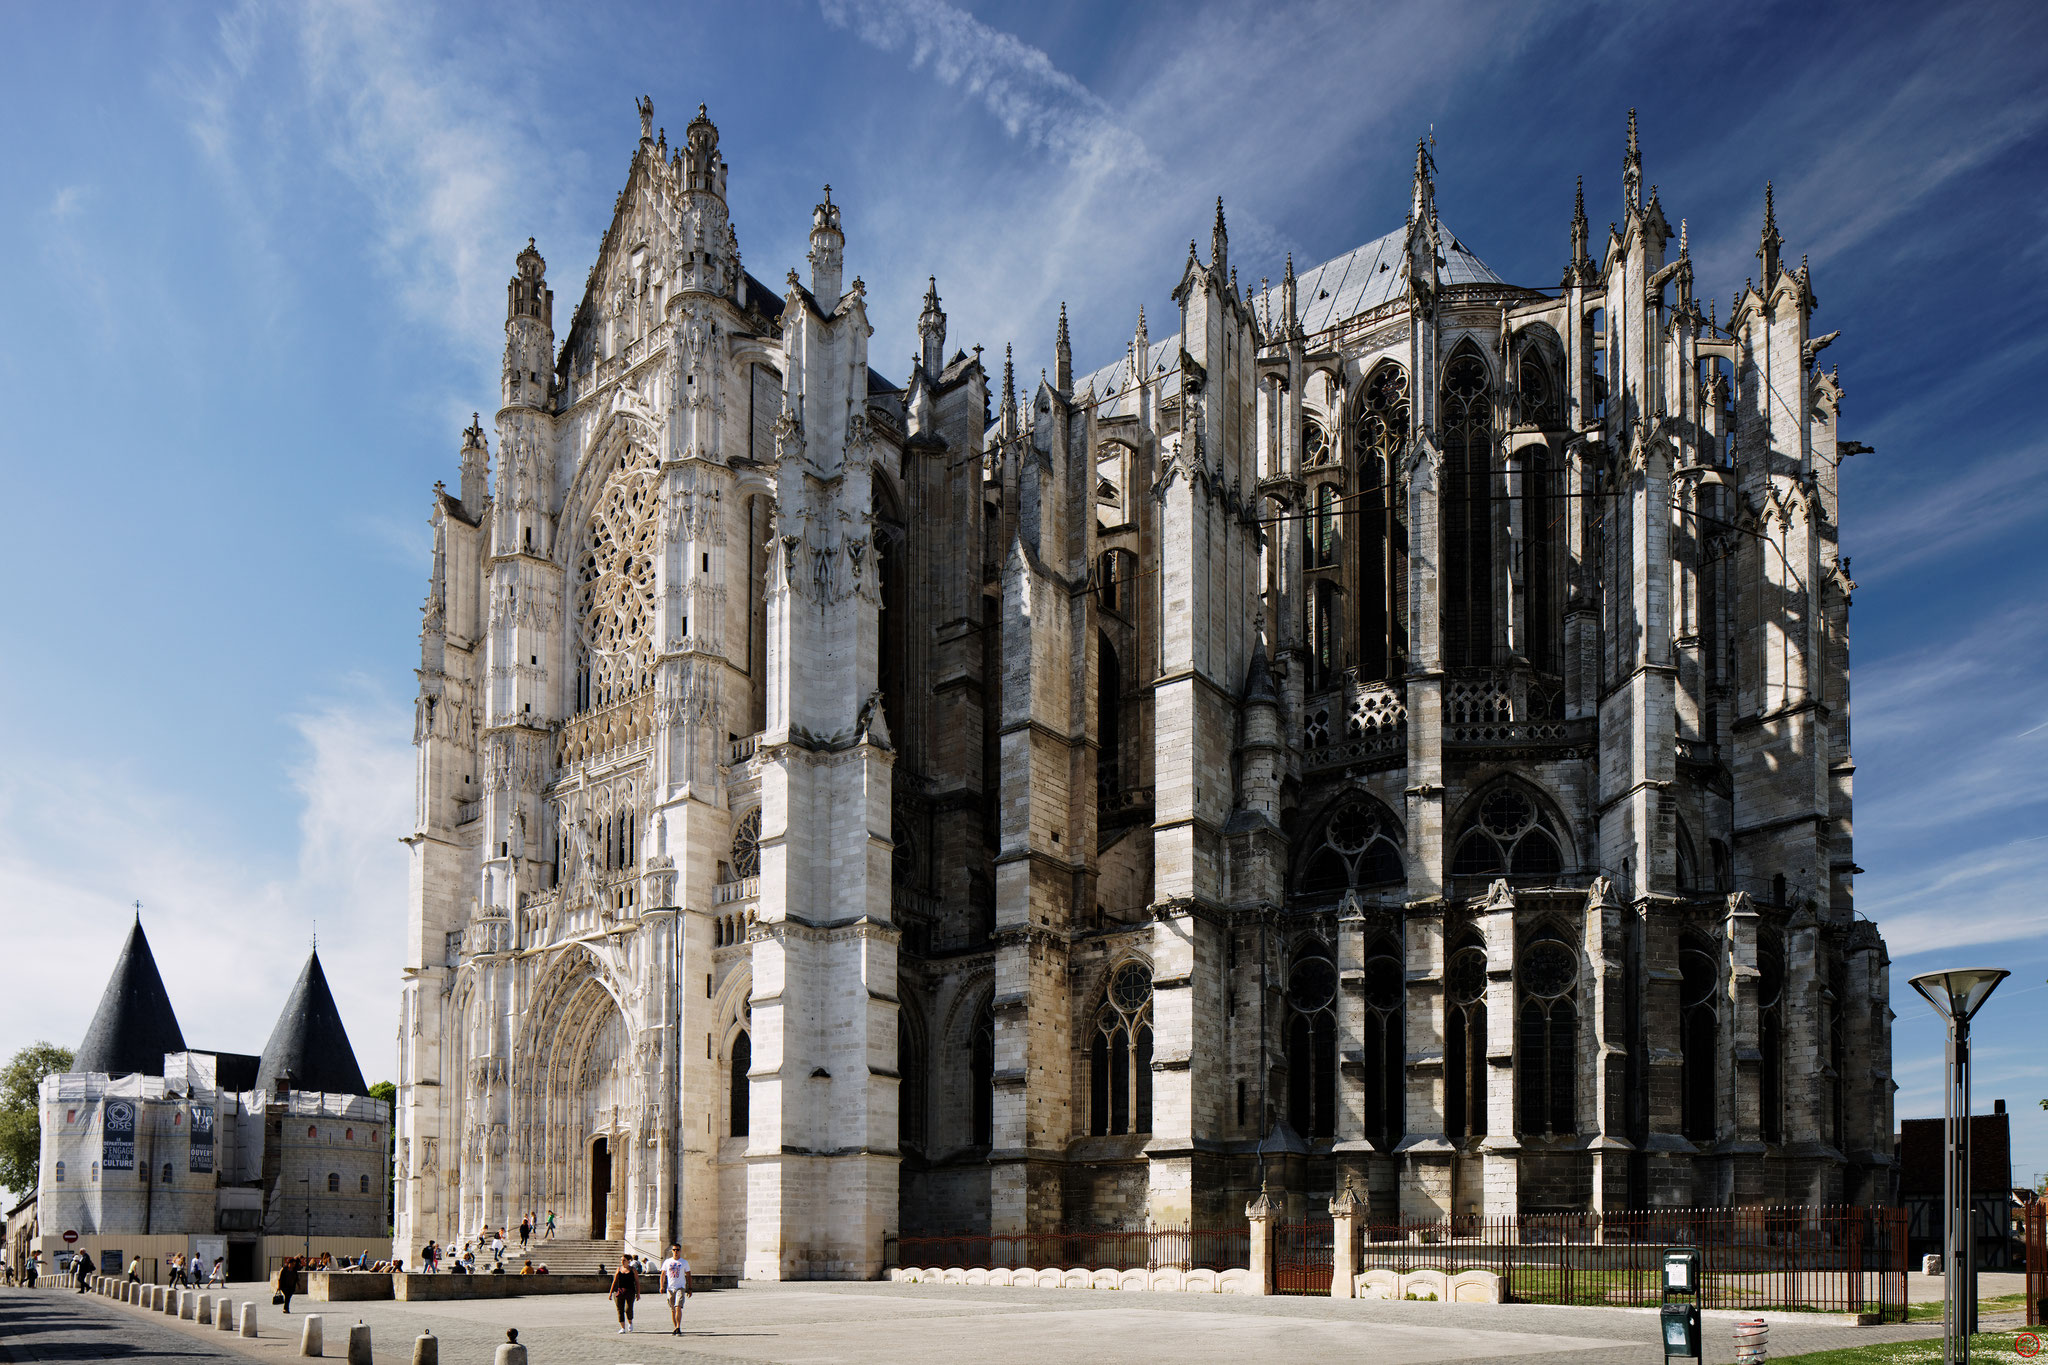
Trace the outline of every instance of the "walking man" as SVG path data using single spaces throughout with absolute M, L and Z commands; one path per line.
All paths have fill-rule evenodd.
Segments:
M 90 1278 L 97 1268 L 87 1252 L 81 1250 L 73 1259 L 73 1270 L 76 1281 L 77 1291 L 81 1294 L 88 1292 Z
M 546 1235 L 548 1240 L 554 1240 L 556 1236 L 556 1215 L 551 1208 L 547 1213 L 546 1224 Z
M 520 1244 L 522 1252 L 527 1250 L 532 1229 L 531 1214 L 523 1215 L 519 1227 Z
M 685 1303 L 689 1293 L 689 1262 L 683 1257 L 679 1243 L 669 1245 L 668 1256 L 661 1265 L 664 1292 L 670 1308 L 672 1321 L 672 1335 L 682 1336 L 680 1324 Z

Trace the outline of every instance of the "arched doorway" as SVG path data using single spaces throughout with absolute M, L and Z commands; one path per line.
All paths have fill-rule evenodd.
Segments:
M 594 1237 L 602 1237 L 609 1224 L 609 1201 L 612 1182 L 612 1167 L 608 1137 L 598 1136 L 591 1144 L 589 1171 L 590 1224 Z

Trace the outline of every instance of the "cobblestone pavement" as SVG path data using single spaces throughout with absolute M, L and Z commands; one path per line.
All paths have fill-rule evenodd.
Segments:
M 433 1304 L 297 1302 L 290 1318 L 271 1305 L 265 1286 L 235 1286 L 233 1296 L 260 1302 L 262 1337 L 252 1342 L 92 1296 L 0 1293 L 0 1344 L 17 1360 L 294 1360 L 305 1312 L 324 1316 L 329 1357 L 344 1356 L 348 1326 L 360 1320 L 371 1326 L 379 1362 L 409 1362 L 413 1338 L 426 1329 L 439 1336 L 442 1365 L 489 1365 L 506 1326 L 517 1326 L 535 1365 L 813 1365 L 950 1365 L 962 1361 L 1000 1365 L 1257 1365 L 1261 1362 L 1361 1362 L 1365 1365 L 1414 1365 L 1507 1358 L 1522 1365 L 1662 1365 L 1655 1312 L 1614 1309 L 1348 1301 L 884 1284 L 820 1283 L 758 1286 L 696 1296 L 685 1313 L 685 1336 L 668 1335 L 666 1310 L 659 1299 L 642 1300 L 639 1333 L 617 1336 L 611 1307 L 600 1295 Z M 1844 1346 L 1939 1336 L 1938 1325 L 1843 1326 L 1778 1321 L 1771 1326 L 1771 1351 L 1780 1356 Z M 1709 1313 L 1706 1320 L 1706 1365 L 1732 1365 L 1734 1313 Z

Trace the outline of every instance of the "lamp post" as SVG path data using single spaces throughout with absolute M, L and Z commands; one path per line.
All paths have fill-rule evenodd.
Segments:
M 1969 1338 L 1976 1325 L 1976 1278 L 1970 1159 L 1969 1033 L 1971 1020 L 2008 972 L 2000 969 L 1960 969 L 1915 976 L 1909 982 L 1947 1022 L 1947 1050 L 1944 1106 L 1946 1158 L 1943 1261 L 1945 1274 L 1943 1365 L 1969 1365 Z

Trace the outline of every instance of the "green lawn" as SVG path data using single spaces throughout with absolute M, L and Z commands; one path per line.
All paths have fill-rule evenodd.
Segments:
M 1979 1315 L 1999 1312 L 2019 1312 L 2025 1309 L 2025 1293 L 2014 1293 L 2000 1296 L 1979 1297 Z M 1940 1321 L 1943 1315 L 1943 1304 L 1939 1301 L 1910 1304 L 1908 1320 L 1913 1322 Z
M 1924 1341 L 1870 1345 L 1790 1356 L 1772 1356 L 1772 1365 L 1863 1365 L 1938 1365 L 1942 1358 L 1942 1342 L 1938 1337 Z M 2014 1350 L 2015 1332 L 1978 1333 L 1971 1338 L 1971 1359 L 1974 1365 L 2037 1365 L 2042 1358 L 2038 1355 L 2030 1359 L 2021 1356 Z

